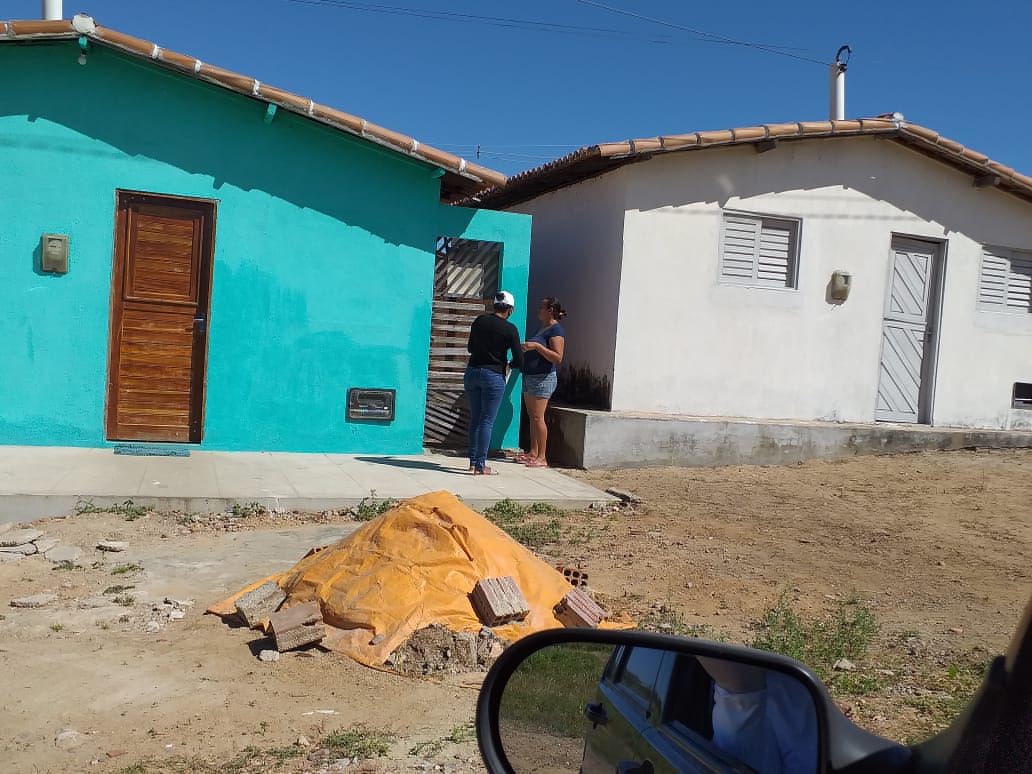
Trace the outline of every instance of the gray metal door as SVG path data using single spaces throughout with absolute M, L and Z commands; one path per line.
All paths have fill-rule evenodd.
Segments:
M 883 324 L 880 375 L 875 420 L 913 423 L 927 422 L 928 386 L 931 362 L 933 327 L 936 316 L 935 300 L 937 295 L 938 244 L 901 237 L 895 237 L 892 242 L 891 257 L 892 265 L 891 284 Z

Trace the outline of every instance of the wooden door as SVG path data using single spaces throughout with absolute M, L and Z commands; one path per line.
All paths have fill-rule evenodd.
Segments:
M 113 279 L 106 419 L 106 433 L 109 440 L 199 443 L 202 439 L 209 305 L 215 220 L 215 202 L 118 191 Z
M 910 423 L 928 423 L 928 399 L 932 359 L 929 353 L 936 315 L 938 244 L 900 237 L 892 240 L 892 275 L 883 323 L 882 348 L 876 411 L 876 420 Z
M 468 442 L 469 410 L 463 384 L 463 376 L 468 359 L 467 345 L 470 326 L 475 318 L 491 308 L 490 300 L 498 290 L 501 243 L 453 238 L 440 238 L 437 243 L 431 328 L 430 356 L 425 419 L 424 445 L 438 448 L 463 448 Z

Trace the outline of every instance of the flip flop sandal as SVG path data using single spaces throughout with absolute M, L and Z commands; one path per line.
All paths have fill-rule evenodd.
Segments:
M 473 475 L 476 476 L 486 475 L 489 476 L 498 475 L 498 471 L 489 467 L 485 467 L 483 471 L 478 471 L 480 472 L 474 470 Z
M 549 467 L 547 463 L 543 461 L 537 460 L 529 460 L 524 464 L 528 467 L 535 468 L 545 468 Z
M 526 463 L 532 459 L 528 454 L 520 452 L 515 457 L 515 461 L 519 463 Z

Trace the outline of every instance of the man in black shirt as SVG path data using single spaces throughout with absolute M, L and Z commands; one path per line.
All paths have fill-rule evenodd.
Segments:
M 468 343 L 470 358 L 464 376 L 464 385 L 470 406 L 469 450 L 470 468 L 474 475 L 491 475 L 494 471 L 485 465 L 494 423 L 504 394 L 506 369 L 511 351 L 513 368 L 522 369 L 523 355 L 519 331 L 508 320 L 514 310 L 514 296 L 506 291 L 500 291 L 493 299 L 493 312 L 478 316 L 471 326 Z

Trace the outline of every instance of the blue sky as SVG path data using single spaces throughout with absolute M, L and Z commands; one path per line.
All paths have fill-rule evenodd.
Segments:
M 791 2 L 686 3 L 669 0 L 528 0 L 519 3 L 459 0 L 65 0 L 65 15 L 87 12 L 101 24 L 301 94 L 471 159 L 481 147 L 480 163 L 509 174 L 543 163 L 585 144 L 772 122 L 827 118 L 828 63 L 842 43 L 854 50 L 847 75 L 847 118 L 895 112 L 1032 175 L 1032 152 L 1027 127 L 1032 126 L 1032 48 L 1027 41 L 1032 5 L 1012 0 L 984 0 L 977 4 L 952 0 L 872 0 L 863 3 Z M 0 18 L 40 18 L 40 0 L 3 0 Z M 778 48 L 790 55 L 716 41 L 718 37 Z M 665 24 L 614 12 L 602 5 L 657 19 Z M 469 16 L 505 18 L 514 21 L 493 24 Z

